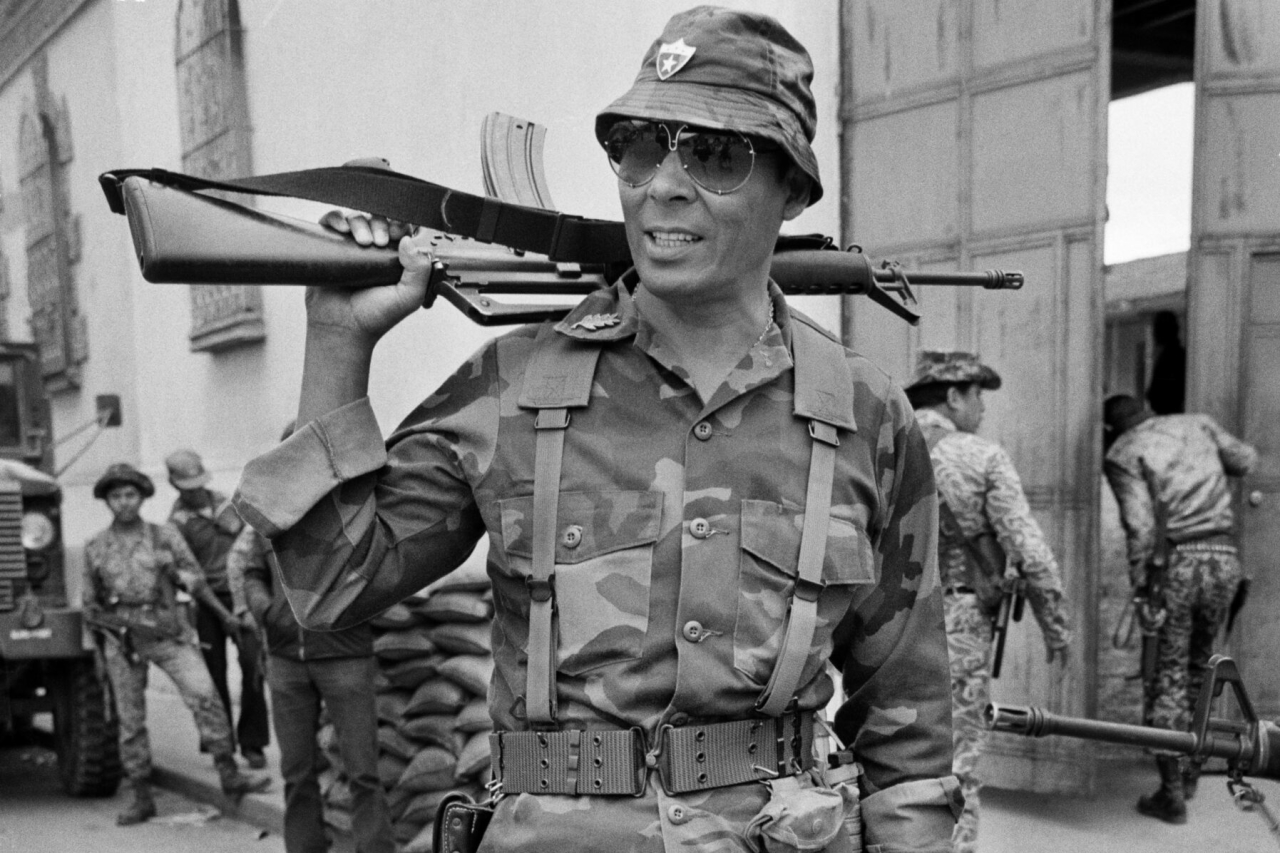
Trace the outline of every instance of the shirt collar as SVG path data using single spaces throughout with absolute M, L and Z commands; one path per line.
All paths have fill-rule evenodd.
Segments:
M 948 432 L 954 432 L 958 430 L 955 424 L 947 417 L 933 408 L 924 408 L 915 410 L 915 415 L 917 422 L 921 428 L 931 427 L 941 429 Z

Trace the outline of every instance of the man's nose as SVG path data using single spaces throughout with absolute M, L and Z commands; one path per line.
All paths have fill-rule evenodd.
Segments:
M 690 197 L 697 191 L 685 169 L 677 151 L 673 150 L 668 152 L 658 167 L 650 184 L 650 194 L 659 199 Z

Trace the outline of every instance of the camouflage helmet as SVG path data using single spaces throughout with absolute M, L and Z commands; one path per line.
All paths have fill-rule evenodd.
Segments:
M 187 449 L 181 449 L 170 454 L 165 461 L 170 482 L 176 489 L 195 489 L 206 485 L 210 481 L 211 476 L 204 466 L 200 456 L 194 451 Z
M 132 485 L 136 487 L 144 498 L 150 498 L 155 492 L 152 480 L 146 475 L 127 463 L 121 462 L 112 464 L 97 481 L 93 489 L 93 496 L 97 499 L 105 499 L 109 491 L 117 485 Z
M 1003 382 L 997 372 L 981 362 L 976 354 L 959 351 L 922 350 L 918 356 L 914 377 L 907 390 L 935 384 L 976 384 L 984 390 L 997 390 Z

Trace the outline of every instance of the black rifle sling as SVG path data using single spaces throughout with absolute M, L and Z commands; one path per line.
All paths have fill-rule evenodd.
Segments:
M 630 255 L 622 222 L 593 219 L 504 202 L 495 198 L 470 194 L 380 167 L 348 165 L 278 173 L 217 181 L 157 168 L 120 170 L 103 174 L 99 179 L 113 212 L 125 213 L 119 185 L 128 177 L 138 177 L 190 191 L 212 190 L 255 195 L 290 197 L 331 204 L 481 241 L 548 256 L 553 261 L 583 263 L 628 262 Z

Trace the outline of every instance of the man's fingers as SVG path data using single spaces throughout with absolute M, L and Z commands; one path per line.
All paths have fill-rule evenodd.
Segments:
M 348 224 L 346 216 L 341 210 L 330 210 L 321 217 L 320 222 L 322 226 L 341 233 L 348 234 L 352 231 Z

